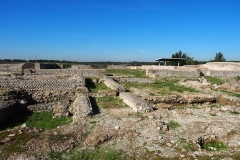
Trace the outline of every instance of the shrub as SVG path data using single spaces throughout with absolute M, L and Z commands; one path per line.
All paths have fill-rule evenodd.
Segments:
M 178 122 L 174 121 L 172 121 L 172 120 L 168 122 L 169 129 L 170 128 L 175 129 L 181 126 Z
M 221 142 L 217 141 L 211 141 L 203 145 L 203 149 L 211 151 L 209 150 L 214 150 L 212 151 L 216 150 L 218 150 L 216 151 L 222 150 L 227 148 L 227 146 Z

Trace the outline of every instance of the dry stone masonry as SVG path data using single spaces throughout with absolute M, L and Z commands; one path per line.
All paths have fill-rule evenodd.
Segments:
M 107 77 L 104 77 L 104 82 L 106 86 L 112 89 L 117 91 L 118 92 L 124 92 L 125 91 L 124 87 L 122 87 L 119 83 L 115 81 L 111 78 Z
M 146 84 L 150 84 L 155 83 L 155 79 L 151 78 L 129 78 L 115 77 L 110 77 L 116 81 L 118 81 L 120 83 L 137 83 Z
M 71 111 L 73 115 L 73 123 L 75 123 L 79 121 L 80 119 L 92 114 L 92 108 L 88 94 L 78 94 L 76 99 L 75 100 L 71 109 Z
M 149 112 L 153 110 L 152 106 L 146 101 L 141 98 L 140 98 L 137 96 L 129 92 L 121 92 L 119 96 L 122 100 L 123 98 L 123 102 L 130 106 L 134 111 L 139 112 Z

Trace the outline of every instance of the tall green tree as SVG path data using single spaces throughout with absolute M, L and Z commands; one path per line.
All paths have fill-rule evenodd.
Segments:
M 194 58 L 189 56 L 185 53 L 184 54 L 181 50 L 177 52 L 173 54 L 172 53 L 172 58 L 184 58 L 188 59 L 185 61 L 181 61 L 180 65 L 187 65 L 185 64 L 190 65 L 197 64 L 197 61 L 194 60 Z M 177 62 L 171 62 L 172 63 L 170 64 L 175 66 L 179 63 Z
M 214 58 L 214 61 L 217 62 L 222 62 L 226 61 L 226 60 L 223 55 L 223 53 L 220 52 L 216 53 L 216 54 Z

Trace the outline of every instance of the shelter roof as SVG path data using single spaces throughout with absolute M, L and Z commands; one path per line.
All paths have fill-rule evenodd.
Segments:
M 185 58 L 160 58 L 155 60 L 156 61 L 175 61 L 184 60 L 188 60 Z

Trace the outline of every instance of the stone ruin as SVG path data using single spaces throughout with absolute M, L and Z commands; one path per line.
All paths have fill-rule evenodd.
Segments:
M 135 111 L 140 112 L 148 112 L 153 110 L 152 106 L 148 103 L 150 102 L 143 99 L 126 90 L 120 83 L 155 83 L 155 77 L 175 76 L 192 77 L 198 77 L 202 75 L 211 76 L 240 76 L 240 64 L 227 62 L 223 63 L 212 62 L 203 65 L 195 66 L 183 66 L 179 67 L 173 66 L 140 66 L 136 67 L 130 66 L 114 66 L 112 65 L 107 68 L 116 69 L 122 68 L 137 69 L 141 68 L 146 70 L 146 75 L 154 78 L 128 78 L 107 76 L 104 69 L 92 69 L 87 65 L 73 65 L 71 69 L 38 69 L 39 64 L 35 65 L 30 63 L 24 64 L 4 64 L 0 65 L 0 71 L 1 75 L 0 80 L 0 86 L 2 90 L 15 90 L 19 92 L 12 96 L 6 96 L 4 92 L 0 96 L 1 100 L 3 100 L 0 104 L 0 121 L 10 116 L 20 109 L 25 109 L 32 112 L 41 111 L 53 111 L 53 117 L 69 116 L 69 114 L 73 114 L 73 120 L 75 124 L 80 119 L 93 113 L 93 111 L 89 96 L 88 90 L 85 85 L 85 77 L 100 77 L 107 87 L 108 87 L 115 91 L 117 96 L 118 96 Z

